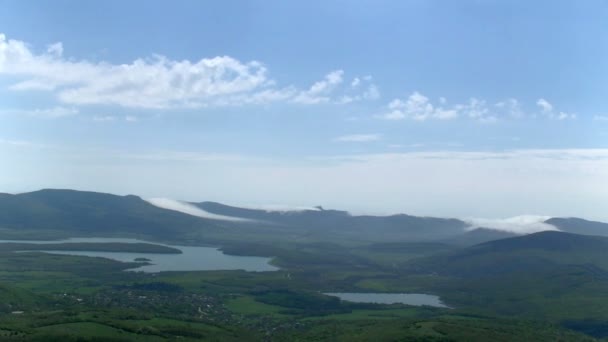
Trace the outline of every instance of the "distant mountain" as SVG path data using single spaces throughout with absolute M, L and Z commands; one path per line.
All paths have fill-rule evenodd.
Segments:
M 165 238 L 205 230 L 215 230 L 219 229 L 212 222 L 181 213 L 156 207 L 134 195 L 122 196 L 93 192 L 46 189 L 38 191 L 16 195 L 0 194 L 0 228 L 16 230 L 53 231 L 59 231 L 68 232 L 75 235 L 105 235 L 120 234 L 127 235 L 131 234 Z
M 354 216 L 345 211 L 323 209 L 290 211 L 275 211 L 241 208 L 214 202 L 191 203 L 197 207 L 212 214 L 249 219 L 247 222 L 216 220 L 158 207 L 134 195 L 123 196 L 94 192 L 68 190 L 47 189 L 23 194 L 0 194 L 0 228 L 13 232 L 3 236 L 18 236 L 27 232 L 61 232 L 60 236 L 89 235 L 106 236 L 113 235 L 146 237 L 156 239 L 220 243 L 234 241 L 255 241 L 259 243 L 270 243 L 283 240 L 305 242 L 318 241 L 339 243 L 348 241 L 361 242 L 428 241 L 451 238 L 463 234 L 467 224 L 461 220 L 426 217 L 417 217 L 403 214 L 387 216 Z
M 345 211 L 320 209 L 316 210 L 274 211 L 259 209 L 248 209 L 229 206 L 214 202 L 202 202 L 193 204 L 204 210 L 214 214 L 258 220 L 262 224 L 272 224 L 284 227 L 290 231 L 304 231 L 308 234 L 317 235 L 321 234 L 325 235 L 371 242 L 400 240 L 405 241 L 424 241 L 441 239 L 460 235 L 465 232 L 466 223 L 460 220 L 428 217 L 419 217 L 402 214 L 386 216 L 352 215 Z
M 483 228 L 467 231 L 469 224 L 457 219 L 412 216 L 403 214 L 385 216 L 355 215 L 339 210 L 326 210 L 321 207 L 291 211 L 278 211 L 235 207 L 215 202 L 191 203 L 195 211 L 199 209 L 210 214 L 195 216 L 191 213 L 160 207 L 133 195 L 123 196 L 94 192 L 67 190 L 47 189 L 23 194 L 0 194 L 0 231 L 3 237 L 36 237 L 43 232 L 45 237 L 80 236 L 130 236 L 169 241 L 208 243 L 222 245 L 238 242 L 254 242 L 260 244 L 271 244 L 281 241 L 302 243 L 321 242 L 357 245 L 369 243 L 402 242 L 437 242 L 460 246 L 468 246 L 482 242 L 513 237 L 511 233 Z M 608 224 L 577 219 L 551 219 L 546 221 L 565 231 L 581 232 L 586 234 L 603 233 Z M 236 221 L 229 218 L 243 218 L 247 220 Z
M 529 250 L 538 250 L 565 253 L 591 253 L 600 252 L 604 253 L 608 252 L 608 238 L 606 237 L 581 235 L 577 234 L 553 231 L 546 231 L 523 236 L 492 241 L 477 245 L 469 249 L 475 253 L 518 252 Z
M 608 252 L 608 237 L 581 235 L 555 231 L 545 231 L 528 235 L 491 241 L 456 251 L 443 254 L 420 260 L 412 267 L 422 270 L 431 270 L 440 274 L 471 277 L 497 276 L 515 273 L 529 273 L 545 271 L 561 266 L 584 265 L 598 268 L 603 275 L 608 269 L 608 260 L 606 256 Z
M 446 243 L 461 246 L 471 246 L 482 243 L 490 241 L 520 236 L 519 234 L 492 229 L 484 228 L 476 228 L 465 233 L 444 241 Z
M 552 218 L 545 221 L 545 222 L 554 226 L 561 230 L 561 231 L 579 234 L 591 235 L 604 236 L 608 236 L 608 223 L 599 222 L 586 220 L 579 218 Z

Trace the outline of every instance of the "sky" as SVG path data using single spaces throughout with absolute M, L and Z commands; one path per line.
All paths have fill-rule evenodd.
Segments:
M 46 188 L 68 188 L 192 201 L 212 200 L 237 205 L 322 206 L 360 213 L 391 213 L 468 218 L 504 218 L 520 215 L 575 216 L 608 221 L 608 109 L 608 2 L 601 0 L 573 1 L 509 1 L 487 0 L 435 1 L 197 1 L 1 1 L 0 17 L 0 192 L 16 193 Z

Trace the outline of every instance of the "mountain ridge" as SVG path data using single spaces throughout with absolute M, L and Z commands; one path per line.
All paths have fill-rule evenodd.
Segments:
M 104 236 L 121 234 L 143 236 L 159 239 L 214 243 L 252 239 L 262 242 L 278 240 L 299 241 L 322 241 L 362 243 L 434 241 L 463 246 L 512 237 L 512 233 L 480 227 L 474 230 L 466 221 L 454 218 L 423 217 L 404 214 L 397 214 L 384 216 L 364 215 L 354 215 L 342 210 L 316 208 L 290 211 L 243 208 L 210 201 L 196 202 L 184 202 L 213 214 L 250 219 L 257 222 L 231 222 L 196 216 L 154 205 L 136 195 L 117 195 L 101 192 L 66 189 L 42 189 L 35 191 L 17 194 L 0 193 L 0 228 L 16 231 L 62 231 L 67 234 Z M 552 218 L 545 221 L 567 232 L 584 233 L 602 233 L 594 235 L 608 235 L 608 224 L 573 218 Z

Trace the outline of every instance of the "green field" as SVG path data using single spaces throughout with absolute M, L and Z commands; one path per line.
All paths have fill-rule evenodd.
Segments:
M 36 253 L 0 252 L 0 300 L 0 333 L 3 339 L 28 340 L 163 340 L 169 338 L 184 340 L 337 340 L 350 341 L 407 339 L 481 341 L 491 337 L 495 341 L 519 339 L 546 341 L 593 339 L 587 332 L 599 337 L 604 334 L 603 323 L 607 321 L 608 280 L 597 276 L 593 279 L 584 268 L 567 265 L 532 274 L 524 273 L 510 274 L 508 278 L 496 276 L 471 279 L 408 270 L 417 263 L 422 265 L 432 261 L 425 252 L 413 259 L 409 250 L 404 257 L 395 252 L 379 251 L 379 256 L 370 255 L 378 247 L 359 250 L 352 247 L 334 248 L 326 262 L 317 262 L 308 258 L 312 254 L 324 255 L 322 247 L 296 245 L 284 247 L 267 247 L 279 252 L 274 260 L 283 266 L 283 270 L 272 272 L 216 271 L 145 273 L 123 272 L 133 264 L 97 258 Z M 390 305 L 348 303 L 322 295 L 318 291 L 403 292 L 438 294 L 452 309 Z M 393 268 L 395 262 L 404 262 L 404 268 Z

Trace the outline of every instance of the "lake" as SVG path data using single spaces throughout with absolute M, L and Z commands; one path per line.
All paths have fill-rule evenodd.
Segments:
M 342 300 L 351 302 L 362 303 L 389 304 L 395 304 L 397 303 L 418 306 L 429 306 L 447 308 L 446 304 L 443 304 L 438 296 L 425 294 L 407 293 L 324 293 L 325 295 L 338 297 Z
M 125 262 L 132 262 L 137 258 L 148 258 L 150 265 L 143 265 L 127 271 L 133 271 L 154 273 L 164 271 L 198 271 L 221 270 L 240 270 L 260 272 L 265 271 L 275 271 L 280 269 L 269 264 L 271 258 L 250 256 L 235 256 L 222 253 L 218 248 L 210 247 L 177 246 L 132 239 L 110 238 L 71 238 L 64 240 L 45 241 L 33 240 L 0 240 L 0 243 L 14 242 L 23 243 L 49 244 L 62 243 L 148 243 L 167 246 L 181 250 L 182 254 L 137 253 L 119 252 L 77 251 L 35 251 L 52 254 L 99 257 Z

